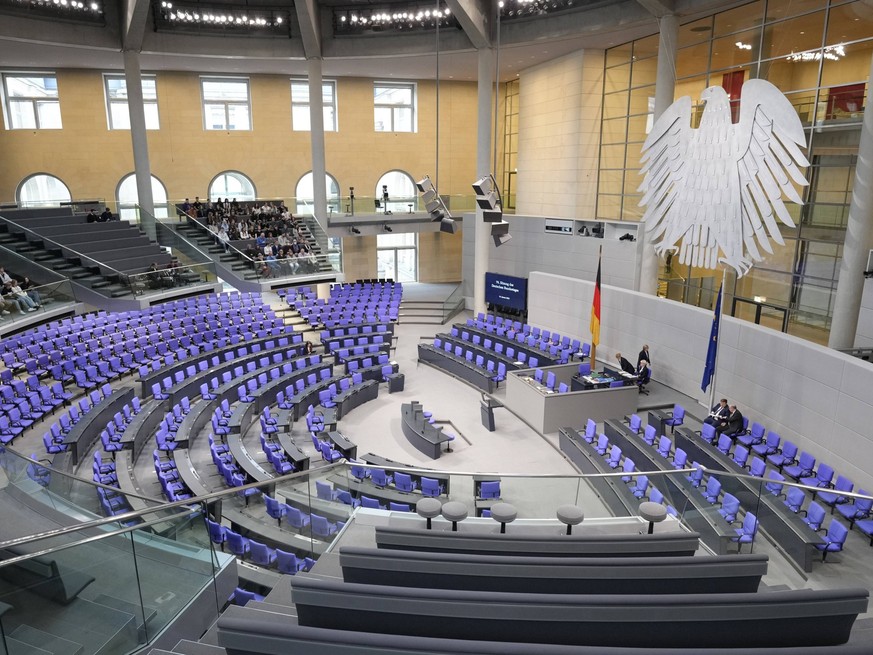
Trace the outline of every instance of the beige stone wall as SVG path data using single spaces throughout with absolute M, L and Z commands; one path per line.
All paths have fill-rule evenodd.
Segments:
M 521 72 L 520 77 L 520 98 L 517 213 L 521 214 L 581 218 L 594 217 L 596 198 L 603 78 L 603 52 L 586 50 L 577 52 Z

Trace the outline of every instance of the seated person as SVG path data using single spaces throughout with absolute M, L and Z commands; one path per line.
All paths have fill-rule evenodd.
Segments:
M 38 291 L 37 292 L 36 286 L 28 277 L 24 277 L 24 279 L 20 286 L 36 305 L 38 307 L 42 306 L 42 301 Z
M 14 280 L 4 284 L 4 290 L 3 294 L 6 299 L 17 304 L 19 313 L 31 312 L 36 311 L 37 307 L 33 301 L 17 284 Z
M 726 434 L 733 436 L 743 431 L 743 417 L 735 405 L 729 405 L 729 415 L 721 420 L 716 428 L 717 435 Z
M 726 398 L 722 398 L 719 403 L 712 407 L 711 412 L 705 420 L 704 418 L 704 423 L 716 426 L 723 420 L 727 418 L 730 412 Z
M 636 370 L 628 360 L 622 356 L 620 352 L 617 352 L 615 356 L 620 365 L 621 369 L 626 373 L 628 373 L 632 375 L 636 375 Z
M 636 373 L 638 379 L 637 384 L 641 389 L 651 380 L 651 372 L 647 360 L 641 359 L 637 368 Z

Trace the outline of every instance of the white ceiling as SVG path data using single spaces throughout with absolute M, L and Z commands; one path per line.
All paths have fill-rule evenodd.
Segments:
M 505 24 L 499 53 L 501 81 L 511 79 L 528 68 L 584 48 L 601 49 L 657 32 L 657 20 L 634 0 L 610 0 L 593 9 L 575 11 Z M 154 31 L 150 24 L 145 35 L 140 64 L 144 71 L 176 70 L 215 73 L 253 73 L 305 75 L 308 69 L 300 39 L 187 35 Z M 108 70 L 124 68 L 119 37 L 114 25 L 120 6 L 107 5 L 107 26 L 100 28 L 5 16 L 0 21 L 0 64 L 5 70 L 75 68 Z M 436 71 L 435 38 L 433 32 L 418 34 L 330 38 L 324 39 L 323 75 L 335 77 L 395 77 L 399 79 L 434 79 Z M 464 34 L 457 30 L 442 30 L 439 63 L 440 79 L 473 80 L 477 78 L 477 52 Z M 689 17 L 736 3 L 723 0 L 680 0 L 684 15 Z

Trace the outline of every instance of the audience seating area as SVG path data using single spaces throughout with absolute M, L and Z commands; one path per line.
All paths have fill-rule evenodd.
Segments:
M 61 272 L 79 283 L 112 297 L 120 296 L 130 292 L 125 276 L 145 272 L 153 262 L 163 268 L 173 260 L 157 243 L 151 241 L 138 227 L 126 221 L 89 223 L 85 214 L 76 214 L 69 208 L 36 210 L 23 210 L 4 212 L 4 217 L 9 220 L 2 227 L 9 236 L 0 239 L 0 244 L 26 255 L 42 265 Z
M 308 324 L 328 328 L 367 323 L 386 323 L 397 320 L 403 289 L 401 283 L 388 282 L 364 283 L 357 282 L 332 285 L 329 299 L 318 299 L 315 293 L 305 287 L 294 297 L 286 296 L 289 306 L 300 314 Z

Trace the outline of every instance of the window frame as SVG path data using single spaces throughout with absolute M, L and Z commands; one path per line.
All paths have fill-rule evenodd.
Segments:
M 374 96 L 374 131 L 378 133 L 417 133 L 417 120 L 418 116 L 417 103 L 418 99 L 417 86 L 417 82 L 383 81 L 376 80 L 373 84 Z M 409 89 L 412 94 L 412 100 L 411 105 L 387 104 L 381 104 L 376 102 L 376 90 L 380 88 Z M 394 110 L 400 108 L 408 108 L 411 110 L 412 115 L 411 120 L 411 130 L 399 130 L 395 129 L 396 119 Z M 391 129 L 386 129 L 380 130 L 376 129 L 376 111 L 380 108 L 387 108 L 392 109 L 391 116 Z
M 291 77 L 289 89 L 291 94 L 291 115 L 292 131 L 311 132 L 311 123 L 305 128 L 299 128 L 294 125 L 294 107 L 301 108 L 305 107 L 308 113 L 310 108 L 309 97 L 309 82 L 307 78 Z M 331 130 L 324 126 L 323 132 L 339 132 L 338 121 L 337 81 L 333 79 L 322 79 L 322 94 L 324 97 L 324 87 L 328 85 L 331 89 L 331 95 L 332 101 L 329 103 L 323 103 L 323 109 L 329 107 L 333 109 L 333 126 Z M 304 84 L 307 90 L 307 102 L 294 102 L 294 84 Z
M 7 80 L 11 78 L 54 78 L 57 88 L 58 77 L 56 71 L 7 71 L 0 74 L 0 92 L 2 96 L 4 122 L 6 130 L 63 130 L 63 122 L 60 107 L 59 89 L 56 88 L 56 95 L 54 99 L 48 98 L 32 97 L 16 98 L 17 101 L 30 101 L 34 119 L 34 126 L 12 126 L 12 119 L 13 114 L 11 104 L 12 98 L 8 91 Z M 38 107 L 40 101 L 44 102 L 51 101 L 58 106 L 59 125 L 50 127 L 44 127 L 40 125 L 40 118 Z
M 118 131 L 130 130 L 130 127 L 115 127 L 113 123 L 111 107 L 114 104 L 123 104 L 127 106 L 129 102 L 129 93 L 127 99 L 123 100 L 113 100 L 110 98 L 108 85 L 109 79 L 119 79 L 125 82 L 125 90 L 128 83 L 124 74 L 112 73 L 103 73 L 103 83 L 108 130 L 113 131 L 120 130 Z M 160 130 L 160 113 L 158 104 L 157 87 L 157 76 L 154 74 L 141 74 L 141 80 L 154 80 L 155 88 L 155 96 L 154 100 L 147 100 L 144 93 L 143 98 L 144 112 L 146 105 L 154 105 L 158 122 L 156 126 L 149 126 L 148 121 L 148 114 L 146 114 L 146 130 Z
M 200 81 L 202 125 L 204 131 L 253 131 L 253 121 L 251 91 L 251 82 L 249 76 L 220 76 L 200 75 Z M 205 90 L 205 82 L 221 82 L 244 83 L 246 90 L 246 99 L 245 103 L 239 101 L 217 100 L 207 100 Z M 229 128 L 230 121 L 229 106 L 244 106 L 248 109 L 248 128 Z M 211 105 L 224 105 L 224 126 L 220 128 L 213 128 L 207 124 L 207 113 L 206 108 L 207 102 Z

